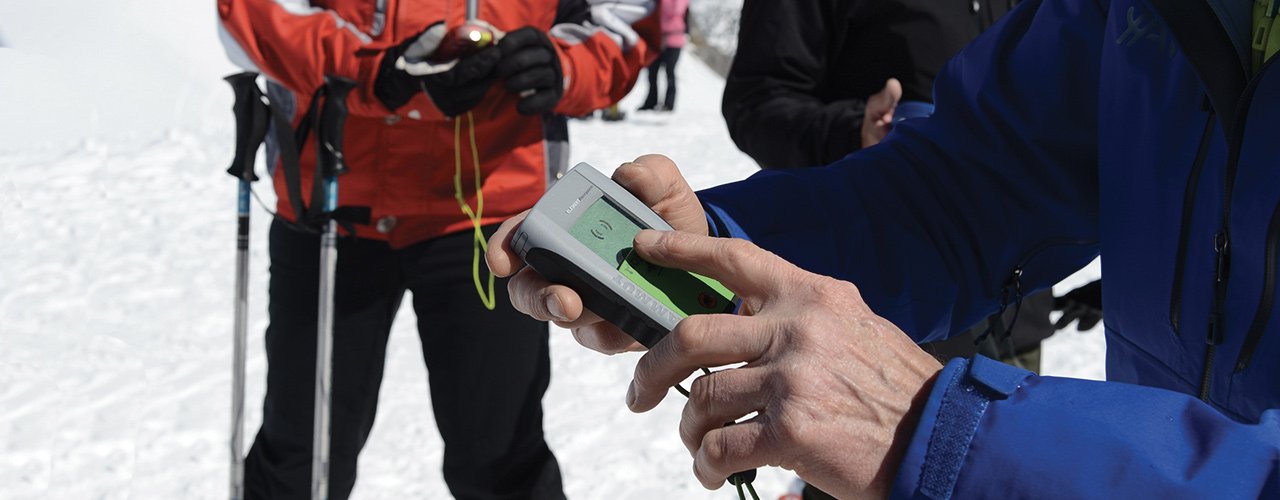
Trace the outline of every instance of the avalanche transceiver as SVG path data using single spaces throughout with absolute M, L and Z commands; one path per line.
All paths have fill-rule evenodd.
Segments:
M 653 347 L 687 315 L 732 312 L 736 306 L 732 292 L 715 280 L 682 270 L 666 268 L 646 262 L 633 252 L 633 238 L 642 229 L 672 230 L 670 225 L 627 191 L 586 163 L 580 163 L 565 174 L 536 204 L 513 236 L 512 247 L 525 261 L 550 281 L 568 286 L 580 294 L 585 306 L 633 337 L 647 347 Z

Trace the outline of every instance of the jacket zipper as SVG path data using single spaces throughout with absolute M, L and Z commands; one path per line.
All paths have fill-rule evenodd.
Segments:
M 1229 235 L 1224 229 L 1215 234 L 1215 250 L 1216 262 L 1215 266 L 1214 299 L 1209 318 L 1208 332 L 1206 339 L 1207 344 L 1203 372 L 1199 394 L 1200 399 L 1208 401 L 1210 384 L 1212 380 L 1212 374 L 1216 347 L 1223 342 L 1224 336 L 1223 329 L 1224 321 L 1223 306 L 1225 299 L 1230 262 L 1229 255 Z
M 1199 180 L 1207 154 L 1207 150 L 1212 136 L 1215 113 L 1210 109 L 1197 153 L 1192 166 L 1191 172 L 1186 184 L 1184 195 L 1180 236 L 1177 250 L 1170 303 L 1170 320 L 1175 334 L 1181 336 L 1180 322 L 1182 282 L 1189 236 L 1190 223 L 1194 208 L 1194 203 L 1199 185 Z
M 1243 371 L 1249 364 L 1272 313 L 1274 307 L 1277 277 L 1277 262 L 1280 258 L 1280 204 L 1277 204 L 1269 223 L 1266 242 L 1265 261 L 1265 273 L 1262 293 L 1258 307 L 1235 366 L 1235 373 Z
M 1230 263 L 1230 232 L 1229 223 L 1234 180 L 1237 172 L 1240 153 L 1244 136 L 1244 127 L 1249 109 L 1249 104 L 1263 74 L 1276 62 L 1278 58 L 1272 58 L 1252 77 L 1238 99 L 1236 105 L 1236 115 L 1230 128 L 1226 129 L 1228 153 L 1225 176 L 1222 218 L 1219 230 L 1215 235 L 1214 247 L 1216 256 L 1214 298 L 1209 318 L 1203 376 L 1199 393 L 1202 400 L 1208 401 L 1214 363 L 1216 347 L 1223 342 L 1225 319 L 1224 303 L 1228 288 Z
M 1014 299 L 1015 313 L 1006 329 L 1011 332 L 1014 325 L 1018 319 L 1021 303 L 1024 297 L 1021 280 L 1027 265 L 1042 252 L 1050 248 L 1060 246 L 1079 246 L 1096 244 L 1096 241 L 1076 240 L 1057 240 L 1042 243 L 1033 248 L 1016 264 L 1003 284 L 1001 290 L 1000 305 L 995 317 L 1001 317 L 1010 303 L 1009 298 L 1010 289 L 1014 292 Z

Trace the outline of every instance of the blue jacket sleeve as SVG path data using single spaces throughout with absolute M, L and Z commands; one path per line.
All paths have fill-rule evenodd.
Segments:
M 1271 498 L 1280 495 L 1280 448 L 1280 414 L 1275 410 L 1264 412 L 1258 424 L 1236 423 L 1203 402 L 1176 392 L 1125 384 L 1044 377 L 978 356 L 971 360 L 953 359 L 939 376 L 893 486 L 893 498 Z
M 1019 285 L 1024 293 L 1052 285 L 1097 256 L 1097 112 L 1098 56 L 1103 31 L 1103 8 L 1092 1 L 1034 0 L 1025 2 L 949 62 L 935 84 L 936 112 L 931 118 L 901 122 L 886 141 L 822 168 L 761 172 L 746 180 L 699 192 L 716 229 L 751 240 L 808 270 L 856 283 L 873 310 L 895 323 L 919 342 L 936 340 L 969 327 L 999 307 L 1002 293 L 1011 302 Z M 1020 268 L 1020 284 L 1010 282 Z
M 1104 7 L 1087 0 L 1027 0 L 950 62 L 934 87 L 938 111 L 932 118 L 900 126 L 883 145 L 856 153 L 823 169 L 764 172 L 744 181 L 699 193 L 717 233 L 748 238 L 808 269 L 857 283 L 872 308 L 920 340 L 932 340 L 972 323 L 995 307 L 1008 274 L 1021 267 L 1023 290 L 1048 286 L 1089 260 L 1098 252 L 1097 117 L 1100 44 L 1106 43 Z M 1132 385 L 1042 377 L 980 357 L 953 361 L 940 373 L 895 479 L 893 495 L 900 498 L 1250 498 L 1280 496 L 1280 410 L 1265 411 L 1256 424 L 1233 421 L 1209 405 L 1184 394 Z

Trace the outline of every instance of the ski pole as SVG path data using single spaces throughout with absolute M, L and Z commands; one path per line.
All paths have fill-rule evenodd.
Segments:
M 245 72 L 223 78 L 231 85 L 235 97 L 233 112 L 236 122 L 236 137 L 235 156 L 227 173 L 238 178 L 237 243 L 234 333 L 233 338 L 231 433 L 230 444 L 230 499 L 237 500 L 244 498 L 243 410 L 244 406 L 245 360 L 248 308 L 249 240 L 251 183 L 257 180 L 254 170 L 256 152 L 267 131 L 267 111 L 256 83 L 257 73 Z
M 343 130 L 347 113 L 346 97 L 356 84 L 352 80 L 334 76 L 325 76 L 325 101 L 319 117 L 319 125 L 316 129 L 318 150 L 316 175 L 323 175 L 325 188 L 323 210 L 329 216 L 321 240 L 316 362 L 312 468 L 312 499 L 328 499 L 331 387 L 334 289 L 337 254 L 336 245 L 338 222 L 331 216 L 337 208 L 338 196 L 337 177 L 347 171 L 342 151 Z

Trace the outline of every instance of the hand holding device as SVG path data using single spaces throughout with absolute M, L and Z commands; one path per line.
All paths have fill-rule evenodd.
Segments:
M 581 296 L 567 286 L 550 282 L 533 268 L 524 266 L 524 262 L 511 246 L 515 232 L 527 215 L 528 211 L 504 222 L 491 239 L 486 259 L 491 270 L 498 276 L 513 276 L 509 285 L 513 305 L 519 310 L 537 319 L 552 321 L 571 330 L 579 343 L 591 349 L 610 354 L 624 351 L 644 349 L 640 343 L 584 307 Z M 694 193 L 671 160 L 661 155 L 645 155 L 618 168 L 613 175 L 613 180 L 636 196 L 643 203 L 649 206 L 677 230 L 706 234 L 708 230 L 704 212 Z
M 566 285 L 578 292 L 587 307 L 649 348 L 657 343 L 684 318 L 692 314 L 726 313 L 734 311 L 733 294 L 716 281 L 681 270 L 661 267 L 639 258 L 632 248 L 632 241 L 642 229 L 673 230 L 670 226 L 641 201 L 587 164 L 581 163 L 567 172 L 531 209 L 511 240 L 510 248 L 548 280 Z

